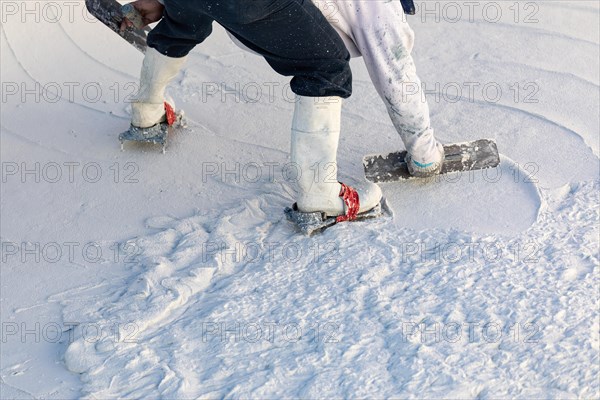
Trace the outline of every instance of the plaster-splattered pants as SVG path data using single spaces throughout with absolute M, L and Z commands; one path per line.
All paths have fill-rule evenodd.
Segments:
M 414 33 L 408 24 L 399 0 L 314 0 L 312 1 L 339 33 L 353 57 L 362 56 L 374 85 L 385 104 L 393 124 L 414 160 L 424 163 L 436 158 L 436 142 L 430 123 L 428 104 L 425 99 L 411 54 L 414 42 Z

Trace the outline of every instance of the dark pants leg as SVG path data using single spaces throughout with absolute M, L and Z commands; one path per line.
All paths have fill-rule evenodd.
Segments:
M 148 45 L 165 55 L 173 57 L 184 57 L 193 47 L 207 38 L 211 33 L 213 20 L 219 23 L 238 38 L 242 43 L 263 56 L 275 71 L 286 76 L 293 76 L 290 87 L 296 94 L 310 97 L 331 96 L 349 97 L 351 93 L 351 72 L 349 66 L 349 54 L 340 37 L 317 8 L 308 0 L 209 0 L 205 1 L 179 0 L 165 0 L 165 16 L 148 37 Z

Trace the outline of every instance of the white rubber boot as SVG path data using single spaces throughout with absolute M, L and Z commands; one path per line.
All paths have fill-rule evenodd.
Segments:
M 427 132 L 419 138 L 417 142 L 411 146 L 407 146 L 410 150 L 407 155 L 405 160 L 409 173 L 416 177 L 424 178 L 433 176 L 440 173 L 445 157 L 444 150 L 442 144 L 435 140 L 432 129 L 430 129 L 431 133 Z
M 165 121 L 164 94 L 167 85 L 178 73 L 186 58 L 187 57 L 177 58 L 168 57 L 163 55 L 153 48 L 147 48 L 141 71 L 140 84 L 140 88 L 132 104 L 132 120 L 131 124 L 136 127 L 145 128 L 150 127 L 158 123 Z
M 336 156 L 340 131 L 340 126 L 342 99 L 338 97 L 322 97 L 316 98 L 297 96 L 292 126 L 291 151 L 291 159 L 298 172 L 298 180 L 299 194 L 297 200 L 298 210 L 302 212 L 322 212 L 329 216 L 340 216 L 348 213 L 348 208 L 341 196 L 342 185 L 337 181 L 337 169 Z M 358 213 L 368 211 L 377 205 L 380 201 L 382 196 L 381 189 L 375 184 L 366 181 L 353 187 L 358 194 L 359 204 Z

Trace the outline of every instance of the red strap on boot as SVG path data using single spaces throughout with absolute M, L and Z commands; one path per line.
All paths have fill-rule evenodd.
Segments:
M 357 191 L 353 188 L 340 182 L 341 186 L 341 190 L 339 195 L 343 200 L 346 206 L 346 215 L 341 215 L 336 217 L 336 222 L 351 221 L 356 219 L 358 212 L 360 208 L 359 197 Z
M 176 119 L 176 114 L 173 108 L 169 103 L 165 102 L 164 103 L 164 107 L 166 115 L 166 118 L 168 125 L 172 125 L 175 123 Z

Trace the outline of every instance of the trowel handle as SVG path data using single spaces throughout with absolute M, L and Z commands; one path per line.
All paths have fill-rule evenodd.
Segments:
M 143 28 L 145 24 L 144 24 L 142 16 L 134 6 L 130 3 L 125 4 L 121 7 L 121 11 L 124 17 L 125 17 L 133 23 L 135 27 L 139 29 Z

